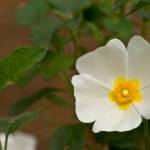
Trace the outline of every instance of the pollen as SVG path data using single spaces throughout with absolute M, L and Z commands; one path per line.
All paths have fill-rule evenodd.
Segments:
M 122 91 L 122 95 L 125 96 L 125 97 L 129 95 L 129 90 L 127 89 L 125 89 Z
M 136 103 L 141 101 L 143 97 L 140 88 L 141 90 L 140 81 L 138 80 L 131 80 L 123 78 L 117 78 L 114 83 L 114 87 L 113 88 L 110 92 L 109 95 L 109 99 L 117 104 L 121 109 L 126 110 L 132 103 Z

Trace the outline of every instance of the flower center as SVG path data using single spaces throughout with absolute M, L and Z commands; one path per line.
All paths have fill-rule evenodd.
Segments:
M 133 102 L 138 102 L 142 99 L 142 95 L 140 89 L 140 84 L 139 80 L 131 80 L 123 78 L 117 78 L 114 83 L 114 87 L 113 88 L 110 92 L 109 95 L 109 99 L 117 104 L 120 108 L 124 110 L 128 108 L 130 104 L 135 103 Z
M 125 97 L 129 95 L 129 90 L 127 89 L 125 89 L 122 91 L 122 95 L 125 96 Z

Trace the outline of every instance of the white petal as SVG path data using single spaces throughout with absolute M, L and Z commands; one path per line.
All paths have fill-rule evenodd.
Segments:
M 80 74 L 87 74 L 102 82 L 105 86 L 111 88 L 114 82 L 114 78 L 121 77 L 126 77 L 127 73 L 127 54 L 126 49 L 122 42 L 120 40 L 116 39 L 111 39 L 106 46 L 102 47 L 99 48 L 94 51 L 84 55 L 77 60 L 76 67 Z
M 94 124 L 93 128 L 93 132 L 98 133 L 96 132 L 105 131 L 120 131 L 118 132 L 128 131 L 133 129 L 139 126 L 142 120 L 141 117 L 132 106 L 130 107 L 126 110 L 122 110 L 117 106 L 115 105 L 112 109 L 105 114 L 100 115 L 99 117 Z
M 72 82 L 74 86 L 74 93 L 76 100 L 76 113 L 80 121 L 83 122 L 87 123 L 95 121 L 99 115 L 99 114 L 103 113 L 111 108 L 113 104 L 108 98 L 109 90 L 101 85 L 97 82 L 96 83 L 95 79 L 89 76 L 85 75 L 79 75 L 73 77 Z
M 80 75 L 77 75 L 73 76 L 72 81 L 73 86 L 74 84 L 74 94 L 76 98 L 90 98 L 88 97 L 92 98 L 95 97 L 101 98 L 99 97 L 108 97 L 109 91 L 111 91 L 107 88 L 103 86 L 96 80 L 92 77 L 88 76 L 90 75 L 85 75 L 84 74 Z
M 37 144 L 37 139 L 32 135 L 20 132 L 18 132 L 14 134 L 9 136 L 8 145 L 8 146 L 7 150 L 36 150 L 37 146 L 36 148 Z M 0 138 L 3 146 L 4 148 L 4 144 L 5 138 L 4 134 L 0 134 Z
M 148 87 L 143 89 L 142 91 L 143 95 L 143 99 L 139 102 L 138 103 L 134 103 L 134 105 L 138 112 L 146 119 L 150 119 L 150 86 Z
M 144 87 L 149 83 L 150 79 L 150 44 L 140 36 L 134 36 L 129 42 L 127 49 L 128 53 L 129 60 L 128 67 L 128 74 L 129 78 L 136 79 L 138 79 L 142 81 L 142 86 Z

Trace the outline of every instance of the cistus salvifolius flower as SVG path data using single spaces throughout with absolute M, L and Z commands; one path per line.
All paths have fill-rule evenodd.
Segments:
M 7 150 L 36 150 L 37 148 L 37 144 L 38 142 L 35 136 L 33 136 L 33 135 L 22 132 L 17 132 L 15 133 L 10 135 L 9 137 Z M 4 148 L 5 139 L 5 135 L 1 133 L 0 136 L 2 147 Z
M 97 133 L 101 131 L 119 131 L 119 132 L 131 130 L 139 126 L 142 121 L 142 117 L 146 119 L 150 119 L 150 44 L 144 39 L 140 36 L 133 36 L 129 42 L 127 48 L 124 45 L 119 39 L 113 39 L 109 41 L 106 45 L 84 55 L 79 58 L 76 63 L 76 68 L 80 75 L 75 75 L 72 79 L 72 83 L 74 87 L 74 93 L 76 101 L 76 113 L 78 118 L 81 122 L 88 123 L 94 122 L 93 128 L 93 132 Z

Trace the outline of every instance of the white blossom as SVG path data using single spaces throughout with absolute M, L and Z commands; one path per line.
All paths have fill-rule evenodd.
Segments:
M 150 119 L 150 44 L 140 36 L 133 36 L 129 42 L 127 48 L 124 45 L 119 39 L 113 39 L 108 42 L 105 46 L 97 48 L 96 50 L 88 53 L 82 56 L 77 60 L 76 67 L 80 75 L 73 76 L 72 81 L 74 88 L 74 93 L 76 100 L 76 113 L 78 118 L 81 122 L 88 123 L 94 122 L 93 128 L 93 132 L 97 133 L 101 131 L 126 131 L 131 130 L 139 126 L 142 121 L 142 116 L 146 119 Z
M 37 139 L 32 135 L 25 133 L 21 132 L 17 132 L 9 136 L 8 141 L 8 146 L 7 150 L 36 150 L 37 144 Z M 4 134 L 0 134 L 0 137 L 3 148 L 4 146 L 5 140 L 5 136 Z

